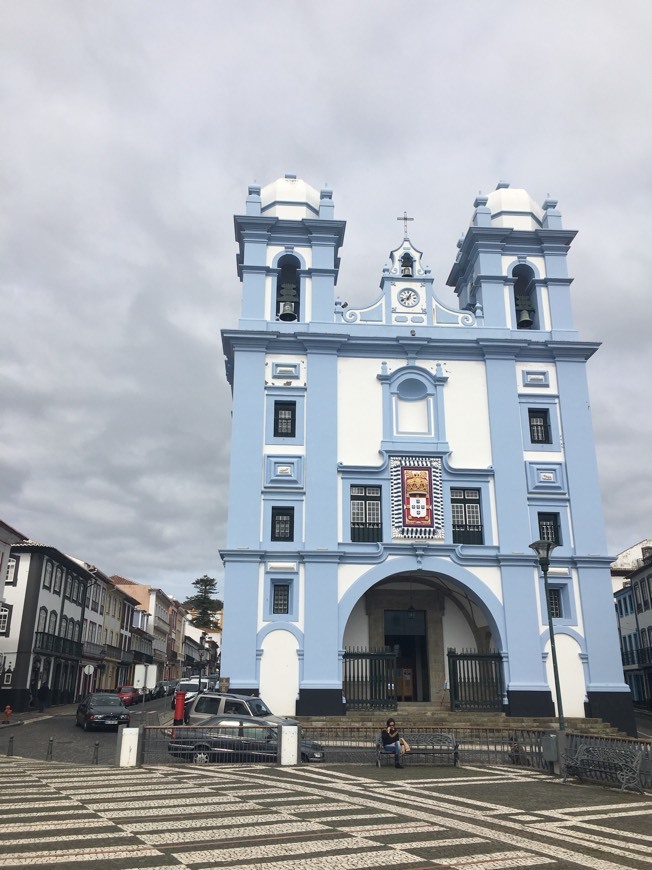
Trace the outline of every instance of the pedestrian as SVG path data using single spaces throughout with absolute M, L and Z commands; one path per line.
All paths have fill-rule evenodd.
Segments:
M 384 751 L 395 753 L 395 768 L 402 768 L 401 760 L 401 756 L 403 749 L 399 732 L 396 728 L 394 718 L 389 718 L 386 723 L 386 727 L 381 731 L 381 738 Z
M 50 696 L 50 689 L 46 680 L 41 685 L 37 691 L 36 696 L 38 704 L 38 711 L 42 713 L 48 705 Z

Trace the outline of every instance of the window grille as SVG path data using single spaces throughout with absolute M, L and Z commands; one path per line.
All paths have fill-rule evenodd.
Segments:
M 484 539 L 481 515 L 480 494 L 480 489 L 451 489 L 451 504 L 453 543 L 464 544 L 484 544 Z
M 382 507 L 381 502 L 382 488 L 378 486 L 357 486 L 350 487 L 351 509 L 351 542 L 377 542 L 382 541 Z
M 273 591 L 272 614 L 288 614 L 290 611 L 290 587 L 289 583 L 273 583 Z

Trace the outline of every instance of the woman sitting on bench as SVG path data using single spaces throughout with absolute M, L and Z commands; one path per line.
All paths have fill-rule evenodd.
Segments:
M 399 733 L 396 728 L 394 719 L 391 718 L 387 720 L 386 726 L 381 732 L 381 736 L 384 752 L 393 752 L 395 755 L 395 768 L 402 768 L 401 759 L 401 755 L 404 750 Z

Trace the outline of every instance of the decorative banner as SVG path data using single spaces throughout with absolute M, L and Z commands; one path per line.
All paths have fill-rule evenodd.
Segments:
M 441 458 L 414 457 L 392 457 L 390 464 L 392 511 L 392 538 L 425 538 L 444 539 L 444 528 L 441 474 Z

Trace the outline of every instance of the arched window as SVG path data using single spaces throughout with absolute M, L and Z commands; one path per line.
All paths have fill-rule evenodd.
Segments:
M 67 632 L 66 637 L 69 639 L 74 640 L 75 634 L 75 621 L 71 618 L 68 623 Z
M 68 624 L 68 620 L 66 616 L 62 616 L 60 624 L 60 637 L 67 637 Z
M 44 632 L 46 624 L 47 616 L 47 609 L 44 607 L 40 607 L 37 625 L 37 632 Z
M 512 270 L 512 275 L 515 280 L 514 287 L 514 299 L 516 318 L 517 329 L 530 329 L 534 327 L 536 318 L 536 299 L 534 279 L 534 272 L 530 266 L 520 263 Z
M 52 563 L 49 561 L 46 562 L 43 586 L 46 589 L 50 589 L 52 581 Z
M 49 634 L 56 634 L 57 620 L 57 613 L 53 609 L 50 613 L 48 621 L 48 626 L 47 630 Z
M 286 322 L 298 321 L 300 317 L 300 279 L 299 275 L 300 261 L 295 257 L 288 254 L 280 258 L 278 262 L 279 273 L 277 278 L 276 301 L 276 319 Z
M 62 584 L 62 568 L 58 567 L 55 573 L 54 592 L 58 594 L 60 593 Z
M 401 260 L 401 277 L 413 277 L 414 273 L 414 262 L 412 256 L 407 252 L 402 255 Z

